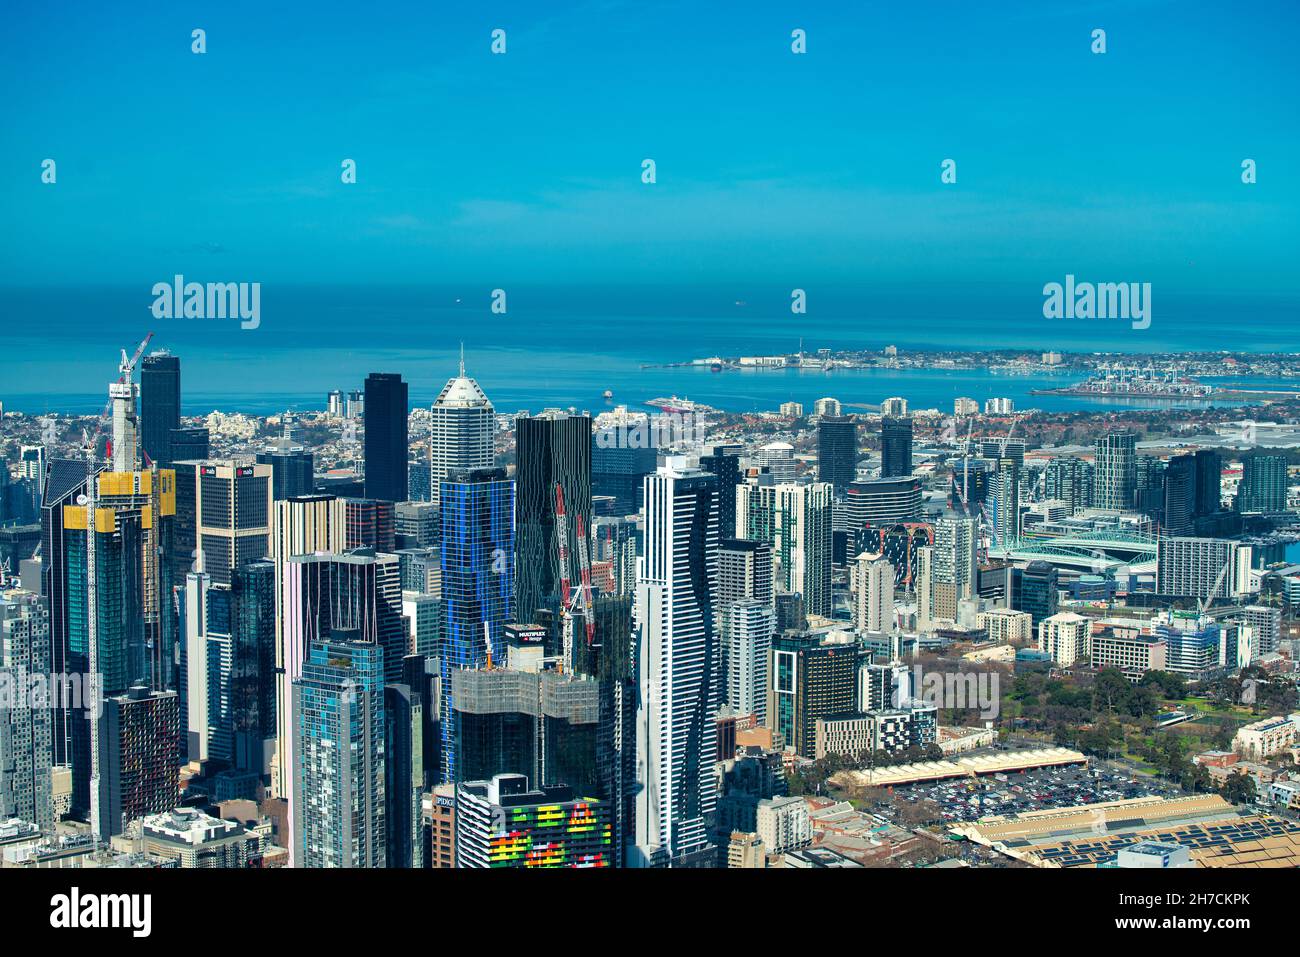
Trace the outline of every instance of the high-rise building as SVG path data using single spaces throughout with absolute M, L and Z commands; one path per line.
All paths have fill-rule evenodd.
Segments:
M 151 462 L 167 467 L 172 460 L 172 433 L 180 428 L 181 381 L 180 376 L 180 359 L 164 351 L 158 351 L 144 357 L 141 362 L 140 383 L 141 411 L 141 440 L 144 453 Z
M 385 751 L 384 650 L 373 642 L 358 640 L 355 630 L 338 630 L 329 640 L 313 641 L 300 673 L 292 682 L 292 731 L 295 777 L 289 809 L 291 824 L 291 862 L 294 867 L 384 868 L 387 852 L 385 824 Z
M 1192 532 L 1196 507 L 1197 487 L 1197 471 L 1195 458 L 1191 455 L 1178 455 L 1170 458 L 1165 472 L 1163 514 L 1163 529 L 1167 535 L 1185 535 Z
M 485 778 L 501 773 L 525 773 L 537 780 L 567 784 L 595 795 L 600 789 L 597 758 L 600 710 L 600 685 L 596 678 L 553 670 L 538 670 L 516 658 L 516 648 L 511 647 L 507 667 L 452 670 L 452 714 L 443 718 L 454 725 L 458 773 L 464 781 Z
M 1219 452 L 1209 449 L 1199 449 L 1194 455 L 1196 471 L 1196 491 L 1194 507 L 1194 517 L 1199 518 L 1218 513 L 1222 508 L 1222 467 Z
M 400 549 L 427 548 L 437 545 L 440 526 L 438 510 L 432 503 L 425 501 L 396 502 L 393 511 L 395 546 Z
M 1044 471 L 1044 499 L 1064 501 L 1071 514 L 1091 506 L 1094 487 L 1094 470 L 1091 462 L 1072 456 L 1055 456 L 1048 462 Z
M 78 507 L 76 501 L 85 491 L 86 466 L 83 461 L 50 458 L 43 473 L 41 508 L 41 559 L 39 592 L 46 601 L 48 610 L 51 654 L 50 667 L 53 673 L 68 673 L 76 670 L 72 665 L 73 648 L 71 644 L 69 592 L 75 581 L 70 575 L 66 539 L 86 536 L 84 529 L 65 528 L 64 506 Z M 57 702 L 53 710 L 54 760 L 55 765 L 71 766 L 73 741 L 87 740 L 85 721 L 72 722 L 62 702 Z M 83 794 L 84 801 L 78 806 L 85 811 L 89 806 L 88 795 Z
M 1071 612 L 1059 612 L 1038 623 L 1038 649 L 1049 654 L 1054 662 L 1064 667 L 1069 667 L 1090 657 L 1091 623 L 1089 619 Z
M 463 782 L 456 787 L 456 864 L 462 868 L 589 868 L 614 866 L 611 825 L 606 804 L 592 797 L 575 797 L 573 789 L 566 785 L 545 786 L 530 791 L 526 775 L 501 773 L 490 780 Z
M 717 853 L 710 839 L 717 796 L 715 719 L 717 682 L 711 672 L 718 660 L 715 612 L 718 552 L 717 476 L 687 467 L 682 460 L 674 459 L 645 479 L 646 525 L 645 555 L 639 560 L 636 611 L 639 688 L 636 759 L 639 790 L 636 799 L 634 846 L 628 854 L 632 866 L 712 866 Z
M 1288 486 L 1287 461 L 1285 455 L 1255 454 L 1242 457 L 1242 475 L 1234 502 L 1235 512 L 1281 513 L 1287 511 L 1287 496 Z
M 408 456 L 408 386 L 397 373 L 371 373 L 365 381 L 364 422 L 365 489 L 367 498 L 391 502 L 406 501 L 408 492 L 407 468 Z
M 732 447 L 720 445 L 714 446 L 711 453 L 700 457 L 700 468 L 717 476 L 719 481 L 719 528 L 721 536 L 728 537 L 735 533 L 736 502 L 737 496 L 736 488 L 741 482 L 740 457 Z M 646 474 L 654 472 L 653 467 Z
M 53 831 L 55 821 L 51 774 L 54 762 L 52 709 L 27 700 L 28 678 L 51 674 L 49 615 L 44 601 L 36 595 L 17 588 L 0 593 L 0 681 L 8 690 L 9 701 L 0 709 L 0 820 L 19 819 L 48 831 Z
M 1249 590 L 1252 546 L 1235 541 L 1195 537 L 1160 538 L 1157 547 L 1156 593 L 1164 596 L 1205 598 L 1209 597 L 1230 598 L 1244 594 Z
M 105 695 L 121 695 L 136 683 L 157 689 L 173 687 L 175 654 L 174 617 L 168 604 L 172 592 L 173 524 L 175 517 L 175 472 L 156 468 L 148 471 L 103 471 L 96 474 L 94 504 L 62 505 L 63 532 L 60 571 L 66 603 L 67 642 L 63 665 L 69 672 L 98 674 Z M 74 722 L 65 711 L 72 751 L 74 808 L 92 812 L 100 790 L 94 783 L 100 754 L 95 745 L 100 717 L 92 710 L 90 722 Z
M 1136 477 L 1135 435 L 1129 432 L 1111 432 L 1095 441 L 1094 486 L 1093 504 L 1095 508 L 1122 511 L 1133 508 L 1135 501 Z
M 311 644 L 344 631 L 358 640 L 380 646 L 384 652 L 383 664 L 390 672 L 380 680 L 401 681 L 403 659 L 410 649 L 409 624 L 403 617 L 398 562 L 394 555 L 377 555 L 372 549 L 358 549 L 340 554 L 321 553 L 294 555 L 284 560 L 281 606 L 280 683 L 279 700 L 286 704 L 278 713 L 276 776 L 277 794 L 293 803 L 292 788 L 296 778 L 291 763 L 294 722 L 299 719 L 292 713 L 292 684 L 300 675 Z
M 286 668 L 284 633 L 284 625 L 289 607 L 285 601 L 286 566 L 290 558 L 321 552 L 340 554 L 346 550 L 344 501 L 326 494 L 313 494 L 275 502 L 274 534 L 271 545 L 271 558 L 274 564 L 275 610 L 275 669 L 277 674 L 283 674 Z M 277 750 L 276 769 L 272 791 L 275 796 L 284 796 L 288 783 L 286 778 L 288 754 L 279 748 L 288 744 L 287 725 L 289 684 L 277 680 L 275 705 Z
M 257 463 L 271 466 L 273 501 L 279 501 L 312 494 L 314 485 L 314 455 L 303 446 L 284 438 L 274 440 L 255 456 Z
M 817 425 L 818 457 L 818 477 L 821 482 L 830 483 L 837 493 L 842 492 L 856 477 L 857 444 L 856 439 L 856 425 L 853 418 L 837 415 L 822 415 Z
M 173 691 L 150 692 L 146 686 L 136 683 L 124 694 L 106 697 L 98 731 L 98 805 L 92 809 L 92 827 L 99 838 L 104 840 L 121 833 L 125 825 L 138 818 L 174 809 L 179 802 L 179 769 L 181 761 L 181 724 L 177 694 Z
M 785 635 L 772 639 L 766 725 L 780 735 L 786 748 L 806 757 L 814 757 L 817 719 L 857 711 L 859 674 L 859 646 L 855 643 L 825 642 L 813 635 Z
M 963 518 L 945 519 L 936 522 L 929 572 L 929 617 L 925 621 L 941 620 L 956 621 L 959 603 L 974 594 L 978 550 L 979 526 L 977 520 Z
M 189 544 L 192 529 L 194 549 L 202 553 L 204 568 L 216 584 L 229 585 L 233 569 L 269 555 L 273 509 L 271 466 L 228 460 L 211 460 L 194 463 L 177 462 L 178 500 L 178 525 L 183 527 L 180 545 Z M 190 564 L 194 556 L 188 554 L 175 557 L 178 573 Z
M 392 553 L 396 546 L 394 502 L 370 498 L 344 498 L 343 503 L 346 548 L 368 547 L 384 553 Z
M 624 426 L 613 430 L 593 431 L 591 439 L 591 482 L 593 495 L 609 495 L 614 499 L 612 515 L 628 515 L 638 512 L 642 505 L 641 497 L 644 476 L 653 473 L 657 465 L 658 450 L 654 443 L 658 437 L 657 429 L 648 429 L 646 443 L 620 441 L 627 431 Z
M 1030 613 L 1035 628 L 1045 619 L 1056 614 L 1059 606 L 1059 593 L 1058 570 L 1046 561 L 1031 561 L 1019 574 L 1018 588 L 1014 588 L 1014 606 L 1016 610 Z
M 782 484 L 773 486 L 742 485 L 737 488 L 737 537 L 770 543 L 772 547 L 776 582 L 785 591 L 802 593 L 807 613 L 827 617 L 831 615 L 832 488 L 827 482 L 809 485 Z
M 421 834 L 422 798 L 425 789 L 423 757 L 424 753 L 425 703 L 420 689 L 403 683 L 392 683 L 384 687 L 385 739 L 384 743 L 386 868 L 420 868 L 424 867 L 423 842 Z
M 922 493 L 920 481 L 910 475 L 901 477 L 854 481 L 847 487 L 845 507 L 850 528 L 857 530 L 869 525 L 880 527 L 916 521 L 921 515 Z
M 444 617 L 441 665 L 441 782 L 452 783 L 460 780 L 453 723 L 450 719 L 453 710 L 451 670 L 457 668 L 479 668 L 486 664 L 489 651 L 505 649 L 505 625 L 515 616 L 515 482 L 507 479 L 504 469 L 487 469 L 452 474 L 443 481 L 440 491 L 442 525 L 441 538 L 441 568 Z
M 913 424 L 911 418 L 886 416 L 881 419 L 881 478 L 909 477 L 912 473 L 912 450 Z
M 183 461 L 207 460 L 210 449 L 210 436 L 209 429 L 205 427 L 183 427 L 172 430 L 170 436 L 171 460 L 168 464 Z
M 770 645 L 775 632 L 775 612 L 771 602 L 752 599 L 742 599 L 729 604 L 726 636 L 727 652 L 727 701 L 734 713 L 741 715 L 753 715 L 759 724 L 766 723 L 767 689 L 767 673 Z
M 892 563 L 882 555 L 863 552 L 856 558 L 855 605 L 855 623 L 858 630 L 877 633 L 891 633 L 897 628 L 894 607 L 894 586 L 897 573 Z
M 439 505 L 441 482 L 454 472 L 492 468 L 495 462 L 494 441 L 495 413 L 492 405 L 476 381 L 466 376 L 462 354 L 458 376 L 448 381 L 431 407 L 430 433 L 430 499 L 435 505 Z
M 1010 547 L 1019 540 L 1021 528 L 1020 493 L 1020 470 L 1013 458 L 1003 457 L 998 459 L 991 477 L 985 508 L 991 525 L 994 547 Z
M 536 620 L 539 609 L 558 615 L 560 596 L 560 560 L 556 535 L 557 485 L 562 489 L 568 529 L 566 546 L 571 564 L 571 578 L 577 567 L 579 533 L 591 528 L 591 419 L 587 416 L 576 416 L 549 409 L 538 416 L 522 416 L 516 420 L 517 493 L 515 543 L 517 608 L 523 620 Z

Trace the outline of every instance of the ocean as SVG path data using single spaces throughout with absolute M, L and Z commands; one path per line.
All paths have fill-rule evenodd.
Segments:
M 8 361 L 0 390 L 4 409 L 29 413 L 99 411 L 108 381 L 116 377 L 120 349 L 132 350 L 149 330 L 155 334 L 149 349 L 166 348 L 182 358 L 183 414 L 202 414 L 216 409 L 259 413 L 323 408 L 328 390 L 358 389 L 369 371 L 398 372 L 409 382 L 412 405 L 428 405 L 455 370 L 463 341 L 468 373 L 477 379 L 500 411 L 570 406 L 595 411 L 620 403 L 635 408 L 656 397 L 675 395 L 733 412 L 773 410 L 781 403 L 832 396 L 847 404 L 878 405 L 886 396 L 904 396 L 914 408 L 951 410 L 954 397 L 1010 397 L 1018 407 L 1057 410 L 1142 407 L 1139 402 L 1030 395 L 1031 389 L 1063 387 L 1078 377 L 1058 375 L 1001 375 L 984 370 L 769 370 L 710 372 L 707 367 L 661 367 L 695 358 L 840 349 L 991 349 L 1147 352 L 1296 349 L 1293 302 L 1255 302 L 1248 316 L 1225 324 L 1224 304 L 1199 303 L 1164 321 L 1158 304 L 1152 328 L 1141 332 L 1114 321 L 1049 322 L 1041 317 L 1041 295 L 1010 296 L 1004 289 L 975 297 L 940 291 L 810 290 L 808 315 L 789 314 L 789 291 L 771 288 L 524 288 L 508 290 L 506 315 L 491 314 L 489 285 L 462 288 L 267 286 L 262 290 L 260 327 L 243 331 L 234 320 L 154 319 L 148 283 L 132 288 L 0 289 L 0 308 Z M 1300 389 L 1300 382 L 1231 379 L 1229 384 Z

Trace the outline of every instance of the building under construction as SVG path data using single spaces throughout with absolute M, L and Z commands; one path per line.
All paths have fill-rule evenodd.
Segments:
M 599 683 L 592 678 L 553 671 L 485 669 L 458 669 L 451 671 L 453 712 L 451 716 L 460 762 L 458 768 L 463 780 L 489 779 L 500 773 L 526 774 L 530 779 L 548 784 L 566 784 L 583 793 L 598 793 L 597 742 L 600 712 Z

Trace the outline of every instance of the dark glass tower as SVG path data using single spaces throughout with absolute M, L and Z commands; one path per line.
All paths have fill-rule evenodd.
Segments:
M 534 620 L 539 609 L 557 610 L 560 600 L 560 572 L 556 533 L 556 484 L 561 485 L 567 517 L 571 581 L 577 581 L 577 533 L 579 522 L 590 531 L 591 524 L 591 418 L 548 411 L 537 417 L 521 417 L 516 423 L 517 481 L 517 523 L 515 545 L 518 614 L 522 620 Z M 560 650 L 548 648 L 550 654 Z
M 1195 452 L 1196 480 L 1196 488 L 1194 514 L 1197 518 L 1215 514 L 1221 510 L 1221 461 L 1219 453 L 1213 450 L 1203 449 Z
M 818 476 L 820 481 L 831 483 L 837 493 L 843 491 L 856 478 L 856 427 L 852 418 L 845 416 L 822 416 L 817 427 L 818 450 Z M 910 470 L 910 430 L 909 426 L 908 454 Z
M 882 478 L 907 476 L 912 474 L 912 442 L 913 430 L 911 418 L 889 417 L 882 417 L 881 430 L 881 438 Z
M 164 352 L 157 352 L 142 359 L 140 378 L 141 412 L 141 435 L 143 450 L 150 460 L 162 466 L 172 462 L 172 432 L 180 429 L 180 401 L 181 391 L 179 358 Z
M 364 417 L 365 433 L 364 444 L 366 497 L 392 502 L 405 501 L 408 494 L 408 436 L 407 427 L 408 405 L 408 386 L 396 373 L 371 373 L 365 381 Z
M 1166 533 L 1172 535 L 1186 535 L 1192 532 L 1195 505 L 1197 472 L 1196 461 L 1192 455 L 1181 455 L 1170 458 L 1165 474 L 1164 491 L 1163 526 Z
M 700 468 L 718 477 L 718 499 L 719 533 L 721 538 L 729 538 L 736 534 L 736 487 L 740 481 L 740 460 L 738 455 L 721 447 L 715 447 L 712 454 L 700 457 Z

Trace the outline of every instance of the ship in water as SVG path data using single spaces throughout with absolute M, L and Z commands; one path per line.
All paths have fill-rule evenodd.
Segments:
M 650 400 L 644 403 L 648 406 L 659 409 L 664 412 L 681 414 L 705 410 L 707 407 L 696 403 L 686 398 L 680 398 L 675 395 L 667 398 L 662 397 Z

